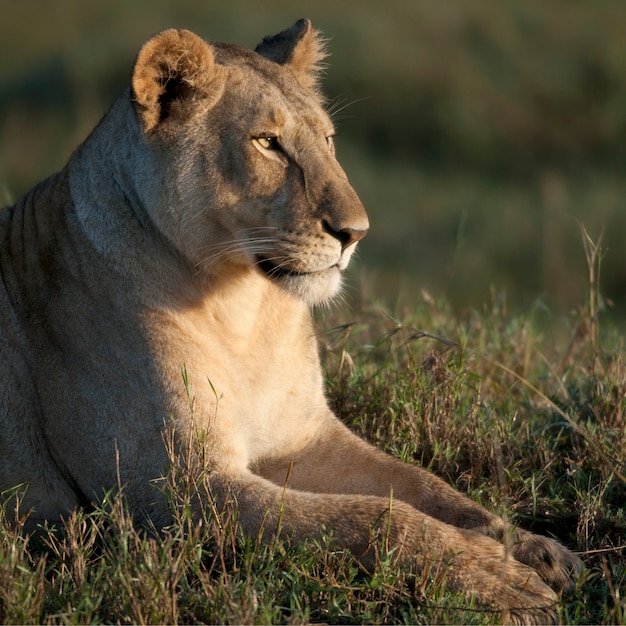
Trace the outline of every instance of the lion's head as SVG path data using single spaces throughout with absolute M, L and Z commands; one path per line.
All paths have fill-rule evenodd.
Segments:
M 232 269 L 258 272 L 311 305 L 325 301 L 339 291 L 341 276 L 357 243 L 368 232 L 367 214 L 336 159 L 333 144 L 334 129 L 317 88 L 317 77 L 324 54 L 321 39 L 308 20 L 301 20 L 288 30 L 264 40 L 254 52 L 234 45 L 209 44 L 187 30 L 167 30 L 154 37 L 141 49 L 133 72 L 132 93 L 142 137 L 141 169 L 143 202 L 161 233 L 201 272 L 211 277 Z

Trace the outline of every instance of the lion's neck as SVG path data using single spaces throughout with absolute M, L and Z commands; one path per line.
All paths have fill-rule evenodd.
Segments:
M 137 128 L 130 122 L 132 115 L 125 111 L 131 104 L 122 96 L 72 156 L 68 165 L 70 187 L 74 211 L 79 225 L 83 233 L 101 256 L 123 273 L 124 269 L 136 267 L 151 258 L 157 258 L 163 253 L 155 249 L 161 244 L 157 230 L 151 222 L 136 188 L 136 171 L 141 169 L 140 159 L 134 153 L 134 145 L 140 141 Z
M 163 315 L 184 333 L 197 333 L 198 343 L 210 336 L 229 346 L 233 353 L 253 349 L 255 344 L 262 343 L 268 349 L 284 342 L 295 341 L 298 334 L 311 336 L 310 313 L 306 304 L 283 291 L 253 268 L 236 264 L 211 267 L 212 277 L 203 276 L 201 270 L 191 265 L 160 233 L 149 217 L 138 190 L 133 187 L 139 183 L 127 171 L 137 176 L 143 166 L 140 158 L 131 156 L 133 151 L 120 153 L 118 137 L 122 133 L 131 147 L 141 140 L 134 135 L 139 131 L 126 121 L 134 116 L 124 114 L 124 108 L 131 105 L 127 99 L 121 98 L 74 155 L 69 165 L 71 192 L 78 224 L 103 262 L 126 284 L 124 290 L 140 309 L 154 311 L 157 316 Z M 102 179 L 103 171 L 107 177 L 106 185 Z
M 288 294 L 256 272 L 248 268 L 231 268 L 216 280 L 200 284 L 196 283 L 190 288 L 181 287 L 181 292 L 176 299 L 176 314 L 185 326 L 196 329 L 205 337 L 209 335 L 220 338 L 221 343 L 227 342 L 233 354 L 259 348 L 259 342 L 266 348 L 275 347 L 284 342 L 291 342 L 304 332 L 312 336 L 310 312 L 306 304 Z

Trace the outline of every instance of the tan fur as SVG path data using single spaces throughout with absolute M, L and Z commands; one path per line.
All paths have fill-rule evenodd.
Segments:
M 198 452 L 217 507 L 237 501 L 242 529 L 255 537 L 261 530 L 268 539 L 278 527 L 298 541 L 319 536 L 324 529 L 366 565 L 373 565 L 377 528 L 406 566 L 452 565 L 446 572 L 447 583 L 501 609 L 514 621 L 539 622 L 554 618 L 555 590 L 570 587 L 580 567 L 578 559 L 555 541 L 506 527 L 505 523 L 424 470 L 393 459 L 353 436 L 327 408 L 309 307 L 332 298 L 340 287 L 340 274 L 369 225 L 363 207 L 333 155 L 331 122 L 321 107 L 316 82 L 323 51 L 320 38 L 308 21 L 301 21 L 282 34 L 264 40 L 257 53 L 226 44 L 208 44 L 188 31 L 165 31 L 146 43 L 139 54 L 129 88 L 59 174 L 45 180 L 0 217 L 0 491 L 20 486 L 32 523 L 65 516 L 75 507 L 97 499 L 120 482 L 136 519 L 168 524 L 168 503 L 153 483 L 169 471 L 164 436 L 171 427 L 179 447 Z

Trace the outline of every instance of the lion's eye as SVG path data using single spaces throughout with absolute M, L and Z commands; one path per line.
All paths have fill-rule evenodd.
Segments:
M 334 135 L 331 135 L 326 137 L 327 144 L 331 152 L 331 153 L 335 154 Z
M 264 133 L 253 137 L 252 138 L 252 144 L 258 152 L 259 152 L 266 158 L 281 164 L 285 168 L 288 164 L 288 158 L 277 137 L 268 133 Z
M 256 138 L 256 140 L 260 146 L 264 149 L 269 150 L 275 150 L 279 148 L 278 139 L 274 136 L 265 135 L 267 136 L 261 136 Z

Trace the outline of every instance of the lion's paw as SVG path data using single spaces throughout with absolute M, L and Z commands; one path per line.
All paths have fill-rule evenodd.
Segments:
M 490 580 L 483 581 L 487 586 L 474 588 L 474 592 L 478 594 L 479 598 L 497 608 L 501 614 L 505 623 L 529 625 L 534 624 L 553 624 L 558 622 L 557 603 L 557 595 L 539 576 L 533 569 L 512 559 L 507 560 L 504 556 L 504 561 L 488 564 L 483 561 L 482 565 L 488 568 L 484 573 Z
M 556 541 L 547 537 L 533 534 L 517 528 L 512 536 L 512 553 L 515 559 L 533 568 L 543 580 L 558 592 L 567 592 L 574 589 L 576 581 L 582 570 L 582 562 L 578 556 Z
M 557 605 L 557 596 L 533 571 L 526 568 L 519 567 L 516 576 L 511 576 L 501 598 L 497 602 L 504 608 L 503 615 L 505 623 L 520 624 L 554 624 L 558 622 Z

